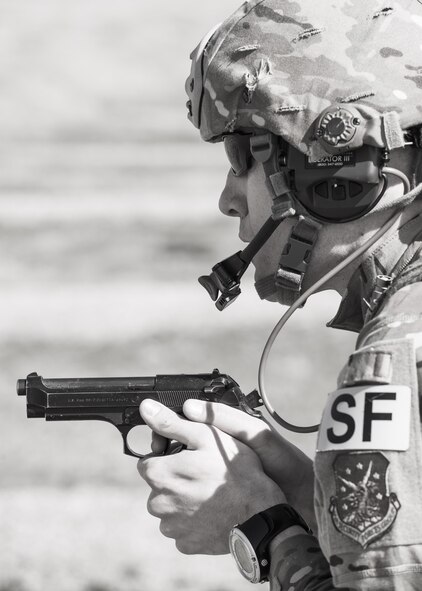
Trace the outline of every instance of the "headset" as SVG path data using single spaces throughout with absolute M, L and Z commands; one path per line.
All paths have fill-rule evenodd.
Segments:
M 241 294 L 240 281 L 254 257 L 284 219 L 296 215 L 301 215 L 321 223 L 345 223 L 358 219 L 371 211 L 382 198 L 388 185 L 387 174 L 392 174 L 401 179 L 410 191 L 410 183 L 402 172 L 388 167 L 389 149 L 361 143 L 365 133 L 365 122 L 357 109 L 350 106 L 345 107 L 341 105 L 325 109 L 316 122 L 313 138 L 314 146 L 321 146 L 322 155 L 315 159 L 299 151 L 280 136 L 252 129 L 228 135 L 224 139 L 224 147 L 234 175 L 240 176 L 246 173 L 255 159 L 263 164 L 268 182 L 274 195 L 273 213 L 247 247 L 215 265 L 210 275 L 201 276 L 198 281 L 205 288 L 220 311 L 226 309 Z M 281 214 L 277 213 L 277 204 L 281 199 Z

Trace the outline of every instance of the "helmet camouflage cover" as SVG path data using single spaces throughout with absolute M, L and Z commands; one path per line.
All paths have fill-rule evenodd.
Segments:
M 309 131 L 323 110 L 333 105 L 352 104 L 366 121 L 366 131 L 362 142 L 383 147 L 401 147 L 403 141 L 401 131 L 422 123 L 422 0 L 404 0 L 388 2 L 360 0 L 334 0 L 318 2 L 314 0 L 251 0 L 246 2 L 230 17 L 209 34 L 192 54 L 192 72 L 187 82 L 189 117 L 206 141 L 219 141 L 226 135 L 240 130 L 261 128 L 281 136 L 297 149 L 312 156 L 315 139 Z

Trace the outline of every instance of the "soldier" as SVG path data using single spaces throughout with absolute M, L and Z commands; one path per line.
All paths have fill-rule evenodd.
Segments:
M 220 554 L 231 550 L 242 574 L 252 582 L 270 580 L 271 590 L 324 591 L 332 589 L 417 591 L 422 588 L 422 461 L 418 374 L 422 365 L 422 201 L 421 168 L 422 126 L 422 3 L 418 0 L 385 3 L 344 0 L 325 4 L 311 0 L 250 0 L 206 37 L 193 54 L 192 73 L 187 82 L 190 118 L 205 141 L 223 141 L 232 167 L 219 203 L 222 213 L 240 218 L 240 238 L 255 245 L 256 288 L 260 297 L 290 305 L 321 287 L 336 289 L 344 298 L 331 326 L 358 332 L 357 346 L 339 377 L 337 391 L 330 395 L 320 424 L 315 465 L 265 422 L 229 407 L 190 400 L 184 404 L 184 419 L 151 400 L 142 403 L 141 413 L 154 432 L 152 450 L 160 452 L 165 438 L 176 439 L 188 448 L 178 454 L 141 461 L 138 469 L 152 489 L 147 509 L 161 520 L 161 531 L 184 553 Z M 217 271 L 204 284 L 222 308 L 238 293 L 238 286 Z

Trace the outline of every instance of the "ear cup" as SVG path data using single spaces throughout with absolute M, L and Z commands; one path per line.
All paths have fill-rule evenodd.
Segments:
M 334 223 L 341 223 L 360 218 L 371 210 L 381 198 L 385 191 L 386 183 L 382 173 L 382 168 L 385 162 L 384 151 L 378 148 L 366 145 L 356 150 L 332 155 L 328 155 L 317 161 L 310 161 L 308 157 L 282 140 L 278 149 L 286 154 L 284 159 L 293 194 L 297 200 L 311 215 L 317 219 Z

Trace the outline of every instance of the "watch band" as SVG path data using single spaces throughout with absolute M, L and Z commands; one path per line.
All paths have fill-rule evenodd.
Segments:
M 273 537 L 292 526 L 297 525 L 301 526 L 308 533 L 313 533 L 305 521 L 295 509 L 287 504 L 279 504 L 261 512 L 255 515 L 245 522 L 238 526 L 252 543 L 253 538 L 258 541 L 259 537 L 263 535 L 258 543 L 259 545 L 268 544 Z

